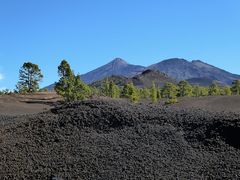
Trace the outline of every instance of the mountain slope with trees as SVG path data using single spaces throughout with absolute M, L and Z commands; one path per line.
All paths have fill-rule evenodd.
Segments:
M 90 84 L 94 82 L 99 81 L 105 78 L 109 78 L 113 76 L 120 77 L 131 78 L 135 76 L 140 75 L 145 71 L 151 69 L 159 72 L 166 75 L 173 80 L 177 81 L 186 80 L 192 85 L 207 86 L 211 85 L 213 83 L 217 83 L 220 85 L 231 85 L 234 80 L 240 79 L 240 75 L 236 75 L 216 67 L 203 62 L 199 60 L 192 61 L 188 61 L 184 59 L 175 58 L 161 61 L 161 62 L 151 65 L 147 67 L 137 65 L 133 65 L 129 64 L 121 58 L 116 58 L 111 62 L 96 69 L 85 74 L 81 74 L 81 80 L 88 84 Z M 45 87 L 50 91 L 54 89 L 55 84 Z
M 107 81 L 105 80 L 112 81 L 117 85 L 122 87 L 127 83 L 133 83 L 134 85 L 135 86 L 139 88 L 148 88 L 152 87 L 152 82 L 154 81 L 156 86 L 158 87 L 162 87 L 166 82 L 170 82 L 176 84 L 177 84 L 177 81 L 169 77 L 165 74 L 158 71 L 152 70 L 146 70 L 139 74 L 133 77 L 128 78 L 123 76 L 113 76 L 105 78 L 101 80 L 95 82 L 91 84 L 92 86 L 97 87 L 101 87 L 103 83 Z

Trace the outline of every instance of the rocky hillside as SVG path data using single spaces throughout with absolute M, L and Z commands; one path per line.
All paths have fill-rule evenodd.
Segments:
M 131 78 L 131 80 L 135 86 L 140 87 L 146 87 L 150 88 L 152 86 L 152 82 L 154 81 L 156 85 L 156 86 L 161 87 L 167 82 L 170 82 L 176 84 L 177 82 L 177 81 L 171 78 L 167 75 L 158 71 L 152 70 L 147 70 L 142 73 Z
M 171 82 L 175 84 L 177 83 L 177 81 L 169 77 L 165 74 L 158 71 L 152 70 L 146 70 L 139 74 L 133 77 L 128 78 L 121 76 L 112 76 L 95 82 L 90 85 L 97 87 L 101 87 L 107 80 L 109 81 L 113 81 L 116 85 L 120 86 L 124 86 L 127 83 L 131 83 L 131 82 L 136 86 L 140 88 L 146 87 L 150 88 L 152 86 L 152 82 L 154 81 L 156 85 L 156 86 L 161 87 L 167 82 Z
M 115 59 L 109 63 L 96 69 L 85 74 L 81 75 L 81 77 L 84 82 L 89 84 L 90 83 L 103 79 L 103 78 L 113 76 L 113 75 L 118 76 L 131 77 L 144 71 L 145 67 L 141 66 L 128 64 L 127 62 L 122 59 L 118 58 Z
M 199 60 L 193 61 L 188 61 L 184 59 L 183 59 L 173 58 L 175 59 L 170 59 L 162 61 L 156 64 L 150 66 L 147 68 L 158 70 L 165 73 L 169 76 L 178 80 L 187 80 L 189 79 L 192 84 L 207 85 L 205 84 L 209 85 L 209 83 L 213 81 L 217 81 L 221 84 L 226 84 L 230 85 L 231 84 L 233 80 L 240 79 L 240 76 L 231 73 L 213 66 L 203 62 Z M 205 79 L 204 81 L 202 80 Z

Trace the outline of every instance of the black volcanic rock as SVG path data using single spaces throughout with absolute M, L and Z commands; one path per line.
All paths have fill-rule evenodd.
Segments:
M 177 82 L 177 81 L 171 78 L 167 75 L 159 71 L 151 70 L 147 69 L 149 70 L 146 70 L 140 74 L 135 76 L 132 78 L 131 78 L 134 85 L 141 88 L 146 87 L 150 88 L 152 85 L 153 80 L 154 82 L 157 85 L 155 86 L 162 87 L 166 82 L 170 82 L 176 84 Z
M 142 103 L 132 104 L 123 100 L 107 100 L 91 100 L 64 104 L 54 108 L 49 112 L 31 115 L 12 117 L 0 117 L 0 179 L 96 179 L 100 180 L 117 179 L 240 179 L 240 173 L 240 114 L 236 114 L 223 112 L 217 113 L 193 109 L 183 109 L 175 110 L 170 107 L 164 107 L 158 104 L 148 104 Z
M 118 76 L 131 77 L 142 72 L 145 68 L 145 67 L 137 65 L 133 65 L 129 64 L 125 61 L 119 58 L 117 58 L 115 59 L 109 63 L 94 70 L 82 75 L 81 77 L 84 82 L 89 84 L 95 81 L 100 80 L 106 77 L 113 76 L 113 75 Z

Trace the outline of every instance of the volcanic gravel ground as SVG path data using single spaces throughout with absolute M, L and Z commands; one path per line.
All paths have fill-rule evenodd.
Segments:
M 32 115 L 14 117 L 0 116 L 0 179 L 162 179 L 224 179 L 240 179 L 240 114 L 228 113 L 216 113 L 198 110 L 175 110 L 157 105 L 133 104 L 119 100 L 89 100 L 85 101 L 67 104 L 57 107 L 48 112 Z
M 240 96 L 237 96 L 234 95 L 230 96 L 217 96 L 197 97 L 187 97 L 179 98 L 179 102 L 171 106 L 173 107 L 182 109 L 183 107 L 186 108 L 191 108 L 205 110 L 215 112 L 220 112 L 224 111 L 229 112 L 235 112 L 239 113 L 240 111 Z

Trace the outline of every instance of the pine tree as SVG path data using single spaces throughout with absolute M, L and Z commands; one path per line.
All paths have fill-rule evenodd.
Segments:
M 157 101 L 157 91 L 156 87 L 155 82 L 152 82 L 151 93 L 151 97 L 152 103 L 156 103 Z
M 59 66 L 58 67 L 58 73 L 60 77 L 59 82 L 57 82 L 55 87 L 55 91 L 60 95 L 67 101 L 71 101 L 82 100 L 87 98 L 90 97 L 91 93 L 91 89 L 85 84 L 81 81 L 80 76 L 80 75 L 75 76 L 73 72 L 70 67 L 70 66 L 66 60 L 63 60 Z
M 129 84 L 125 84 L 122 91 L 121 97 L 126 98 L 130 98 L 130 94 L 132 93 L 130 89 L 130 84 L 128 83 Z
M 115 85 L 115 84 L 112 80 L 109 85 L 109 90 L 108 94 L 109 94 L 111 98 L 119 98 L 120 92 L 120 91 L 117 85 Z
M 220 90 L 219 86 L 215 83 L 214 83 L 210 85 L 209 88 L 209 95 L 212 96 L 220 95 Z
M 234 80 L 232 84 L 232 88 L 231 89 L 233 94 L 236 95 L 240 95 L 240 80 Z
M 83 82 L 80 78 L 80 75 L 76 75 L 78 76 L 75 76 L 73 85 L 72 94 L 71 92 L 69 99 L 70 97 L 70 101 L 84 100 L 85 99 L 89 98 L 91 94 L 91 90 L 89 86 L 84 83 Z
M 148 88 L 144 88 L 141 93 L 142 97 L 142 98 L 147 99 L 149 99 L 150 95 L 150 90 Z
M 206 87 L 200 86 L 200 96 L 208 96 L 208 87 Z
M 208 87 L 198 86 L 193 86 L 193 88 L 192 93 L 194 97 L 207 96 L 209 95 L 209 88 Z
M 168 82 L 166 83 L 165 84 L 162 90 L 162 97 L 165 98 L 169 99 L 176 98 L 177 96 L 177 87 L 173 84 Z
M 201 96 L 201 90 L 200 86 L 194 86 L 193 89 L 193 96 L 197 97 Z
M 139 90 L 133 86 L 132 88 L 131 86 L 132 90 L 132 94 L 130 96 L 130 100 L 135 103 L 139 102 L 140 99 Z
M 132 102 L 138 102 L 140 98 L 139 92 L 137 88 L 132 84 L 134 83 L 127 83 L 129 84 L 125 84 L 122 92 L 122 97 L 130 99 Z
M 188 96 L 192 96 L 192 92 L 193 90 L 191 85 L 186 81 L 181 81 L 178 83 L 179 93 L 180 98 L 181 97 Z
M 167 99 L 166 104 L 170 104 L 178 102 L 177 101 L 177 96 L 178 90 L 177 86 L 176 86 L 172 83 L 165 83 L 165 84 L 162 90 L 162 97 Z
M 110 90 L 110 83 L 108 79 L 109 78 L 107 78 L 103 86 L 103 95 L 109 97 L 110 97 L 110 92 L 109 94 Z
M 161 89 L 159 87 L 157 90 L 157 98 L 158 100 L 161 99 Z
M 232 94 L 231 89 L 229 86 L 223 86 L 225 87 L 221 88 L 221 95 L 230 96 Z
M 39 67 L 37 64 L 34 64 L 30 62 L 25 62 L 27 63 L 24 63 L 19 72 L 19 81 L 16 87 L 19 93 L 26 93 L 26 92 L 30 93 L 35 92 L 39 90 L 39 82 L 42 80 L 43 76 Z
M 99 88 L 95 87 L 91 87 L 93 86 L 90 87 L 92 96 L 101 96 L 101 92 Z

